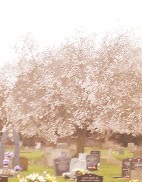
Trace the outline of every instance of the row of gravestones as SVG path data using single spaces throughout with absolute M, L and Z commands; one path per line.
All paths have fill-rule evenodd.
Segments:
M 68 172 L 73 173 L 71 172 L 75 169 L 81 169 L 86 170 L 91 168 L 91 170 L 94 166 L 94 170 L 96 170 L 98 169 L 98 165 L 100 162 L 100 151 L 91 151 L 89 155 L 83 154 L 85 153 L 80 153 L 78 158 L 74 158 L 70 159 L 65 152 L 60 153 L 60 155 L 56 158 L 53 160 L 53 164 L 54 170 L 56 176 L 61 176 L 63 173 Z
M 81 169 L 86 170 L 88 169 L 89 171 L 89 167 L 95 167 L 96 171 L 98 167 L 98 165 L 100 162 L 100 151 L 91 151 L 89 155 L 83 154 L 85 153 L 80 153 L 78 158 L 74 158 L 70 159 L 65 152 L 60 153 L 60 155 L 56 158 L 53 160 L 53 164 L 54 172 L 55 176 L 62 176 L 63 173 L 68 173 L 68 172 L 72 174 L 75 169 Z M 103 182 L 103 177 L 101 176 L 96 175 L 92 174 L 87 174 L 77 177 L 77 182 L 86 182 L 84 181 L 93 182 Z
M 142 158 L 125 158 L 127 159 L 123 159 L 122 164 L 122 178 L 129 178 L 133 180 L 136 179 L 140 181 L 138 182 L 142 182 Z

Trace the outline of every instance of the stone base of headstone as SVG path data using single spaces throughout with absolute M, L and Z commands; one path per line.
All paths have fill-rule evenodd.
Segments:
M 28 169 L 28 158 L 24 157 L 20 157 L 20 167 L 21 167 L 23 171 L 27 171 Z
M 142 169 L 138 170 L 131 170 L 131 180 L 138 180 L 138 182 L 142 182 Z
M 8 182 L 8 177 L 0 177 L 0 182 Z

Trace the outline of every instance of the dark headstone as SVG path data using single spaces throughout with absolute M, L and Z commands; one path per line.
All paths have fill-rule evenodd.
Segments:
M 94 155 L 95 159 L 96 162 L 99 163 L 100 163 L 100 159 L 101 153 L 100 151 L 91 151 L 90 154 Z
M 77 178 L 77 182 L 103 182 L 103 178 L 104 177 L 93 174 L 84 174 L 86 175 L 78 176 Z
M 97 170 L 98 162 L 98 160 L 96 160 L 95 156 L 92 154 L 86 156 L 87 169 L 90 170 Z
M 8 182 L 8 177 L 0 177 L 0 182 Z
M 132 158 L 125 158 L 127 159 L 123 159 L 122 164 L 122 175 L 120 175 L 124 178 L 129 178 L 131 175 L 131 166 Z
M 23 171 L 27 171 L 28 169 L 28 158 L 24 157 L 20 157 L 20 167 L 21 167 Z
M 54 159 L 53 161 L 53 165 L 55 176 L 62 176 L 63 173 L 68 172 L 69 172 L 70 164 L 70 158 L 69 158 L 66 156 L 59 156 L 59 157 Z

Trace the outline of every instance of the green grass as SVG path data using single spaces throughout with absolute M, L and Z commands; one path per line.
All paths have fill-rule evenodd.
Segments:
M 121 160 L 121 161 L 126 158 L 132 158 L 133 157 L 133 153 L 130 153 L 128 149 L 125 149 L 125 151 L 123 155 L 118 153 L 119 152 L 113 152 L 113 157 L 117 159 L 117 160 Z
M 121 176 L 121 160 L 124 158 L 132 157 L 132 154 L 127 150 L 125 150 L 125 154 L 121 155 L 117 153 L 118 152 L 113 153 L 113 157 L 119 161 L 118 164 L 109 164 L 106 157 L 108 153 L 107 149 L 91 148 L 86 148 L 84 153 L 88 153 L 92 150 L 101 150 L 101 156 L 104 158 L 101 158 L 101 163 L 99 167 L 99 170 L 92 172 L 95 174 L 103 176 L 104 180 L 102 181 L 107 182 L 126 182 L 130 181 L 127 179 L 123 179 L 113 178 L 115 176 Z M 46 168 L 43 162 L 42 164 L 42 161 L 44 161 L 44 156 L 43 158 L 44 153 L 42 150 L 36 151 L 25 152 L 24 150 L 21 150 L 20 156 L 24 156 L 28 158 L 29 163 L 28 166 L 28 171 L 21 171 L 20 174 L 21 177 L 29 174 L 34 172 L 43 173 L 41 172 L 46 171 L 53 176 L 54 172 L 53 168 Z M 65 179 L 61 177 L 57 177 L 57 182 L 66 182 L 66 180 Z M 16 177 L 12 177 L 14 178 L 9 178 L 9 182 L 16 182 L 18 181 Z

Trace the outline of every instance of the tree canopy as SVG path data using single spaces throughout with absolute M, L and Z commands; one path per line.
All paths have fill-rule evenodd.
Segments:
M 8 115 L 7 124 L 12 123 L 14 127 L 24 135 L 27 136 L 32 136 L 37 135 L 55 143 L 59 137 L 69 136 L 76 132 L 88 130 L 92 132 L 107 133 L 111 132 L 124 133 L 131 133 L 135 135 L 142 134 L 142 72 L 141 68 L 142 60 L 142 50 L 140 45 L 136 39 L 132 38 L 126 32 L 113 37 L 106 35 L 98 45 L 96 36 L 83 37 L 78 36 L 73 39 L 69 39 L 57 48 L 48 49 L 40 52 L 35 47 L 33 39 L 30 42 L 30 38 L 26 39 L 26 46 L 23 46 L 20 58 L 16 68 L 17 72 L 16 79 L 14 84 L 5 100 L 5 106 L 8 111 L 7 114 Z

